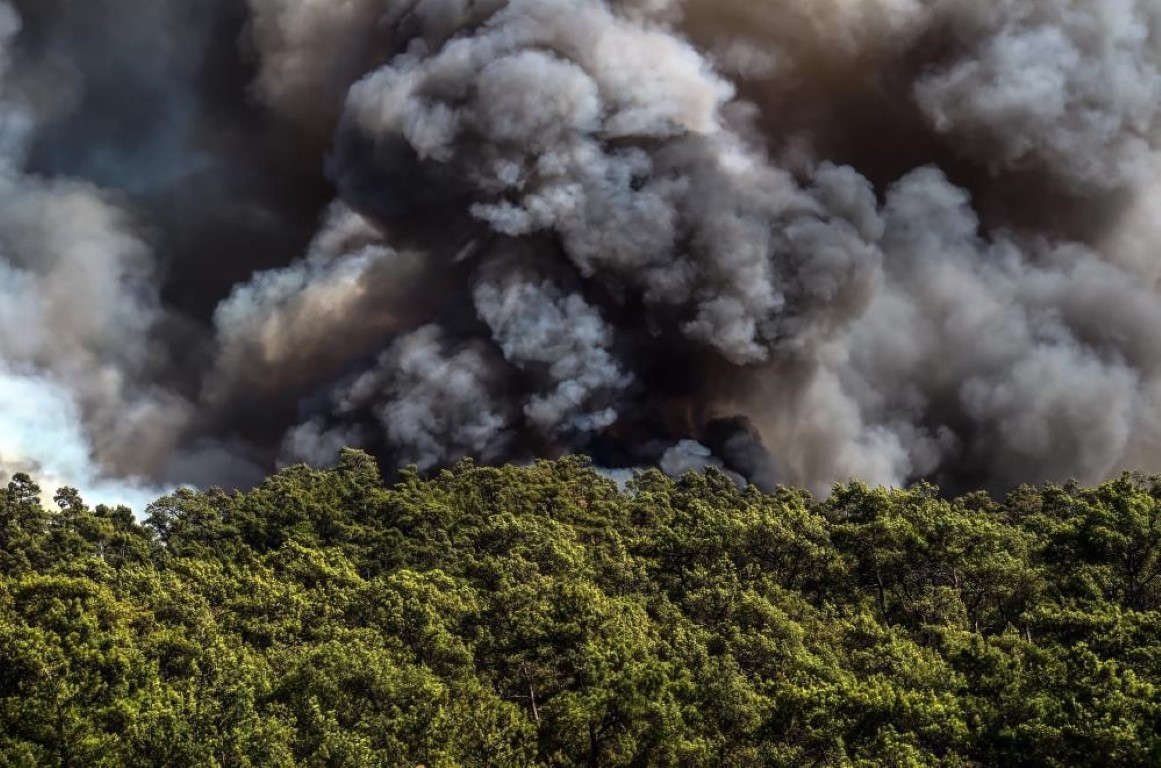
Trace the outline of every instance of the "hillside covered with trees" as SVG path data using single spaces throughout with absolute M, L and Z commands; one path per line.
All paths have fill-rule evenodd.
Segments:
M 462 465 L 426 480 L 409 473 L 387 488 L 368 455 L 348 450 L 332 471 L 292 466 L 249 493 L 181 491 L 152 505 L 140 525 L 128 509 L 88 508 L 74 491 L 57 494 L 58 510 L 42 504 L 32 479 L 17 475 L 0 501 L 0 766 L 568 766 L 969 766 L 1160 765 L 1161 757 L 1161 481 L 1130 476 L 1090 489 L 1067 486 L 1017 489 L 1001 504 L 981 494 L 946 501 L 930 485 L 894 491 L 849 484 L 822 501 L 795 490 L 741 490 L 717 471 L 671 480 L 651 470 L 621 489 L 578 457 L 516 469 Z

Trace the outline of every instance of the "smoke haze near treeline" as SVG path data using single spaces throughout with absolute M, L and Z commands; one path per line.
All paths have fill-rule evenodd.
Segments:
M 721 467 L 762 485 L 784 482 L 820 490 L 849 477 L 896 485 L 928 477 L 954 490 L 1069 478 L 1092 482 L 1128 468 L 1161 471 L 1161 5 L 1144 0 L 353 0 L 0 0 L 0 463 L 115 500 L 136 501 L 173 484 L 245 486 L 286 462 L 329 463 L 344 444 L 371 449 L 386 466 L 440 467 L 465 457 L 493 463 L 586 451 L 608 469 Z

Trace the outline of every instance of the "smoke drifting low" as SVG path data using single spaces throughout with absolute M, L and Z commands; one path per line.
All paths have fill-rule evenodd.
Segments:
M 388 467 L 411 462 L 429 470 L 468 456 L 491 463 L 586 451 L 611 470 L 655 465 L 668 472 L 716 466 L 763 486 L 783 481 L 819 490 L 851 477 L 897 485 L 928 477 L 957 490 L 1072 477 L 1093 482 L 1125 468 L 1161 471 L 1161 6 L 1147 0 L 475 0 L 93 0 L 0 0 L 4 70 L 0 96 L 0 460 L 9 471 L 29 468 L 118 501 L 176 483 L 246 485 L 283 462 L 329 463 L 344 444 L 373 450 Z

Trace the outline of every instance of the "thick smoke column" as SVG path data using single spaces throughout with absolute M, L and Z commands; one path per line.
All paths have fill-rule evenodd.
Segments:
M 41 178 L 22 172 L 37 117 L 32 106 L 13 93 L 10 49 L 22 22 L 10 5 L 0 3 L 0 49 L 4 56 L 4 87 L 0 125 L 0 362 L 0 459 L 8 470 L 27 470 L 99 491 L 109 501 L 139 500 L 143 491 L 132 482 L 121 487 L 101 483 L 90 454 L 100 454 L 109 473 L 134 474 L 146 452 L 172 452 L 172 442 L 189 414 L 184 401 L 144 381 L 157 353 L 147 333 L 158 313 L 149 249 L 130 228 L 126 216 L 103 193 L 84 182 Z
M 782 480 L 819 489 L 852 476 L 890 484 L 930 477 L 946 484 L 1000 489 L 1018 482 L 1073 477 L 1090 482 L 1127 467 L 1161 470 L 1161 298 L 1158 294 L 1161 199 L 1161 9 L 1146 0 L 934 0 L 355 0 L 341 3 L 318 0 L 103 0 L 84 6 L 46 0 L 0 7 L 7 57 L 3 103 L 1 383 L 16 399 L 56 403 L 78 470 L 51 463 L 52 450 L 22 438 L 0 445 L 8 469 L 38 464 L 74 483 L 246 483 L 283 461 L 329 462 L 341 445 L 363 445 L 389 465 L 440 466 L 466 456 L 491 462 L 588 451 L 607 467 L 659 466 L 669 472 L 715 465 L 765 486 Z

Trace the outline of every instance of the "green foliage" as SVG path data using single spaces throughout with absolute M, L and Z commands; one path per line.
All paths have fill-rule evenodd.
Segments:
M 151 505 L 140 525 L 126 509 L 88 508 L 75 490 L 62 489 L 48 510 L 31 478 L 18 474 L 0 496 L 0 766 L 162 765 L 183 766 L 1152 766 L 1161 758 L 1161 482 L 1131 475 L 1087 490 L 1072 485 L 1020 488 L 1001 503 L 979 494 L 946 501 L 930 485 L 895 491 L 850 483 L 822 501 L 786 488 L 766 495 L 713 471 L 671 480 L 654 471 L 639 474 L 623 492 L 578 457 L 524 467 L 485 468 L 466 462 L 426 480 L 406 470 L 395 487 L 384 488 L 370 456 L 347 450 L 334 470 L 290 467 L 247 494 L 181 490 Z

